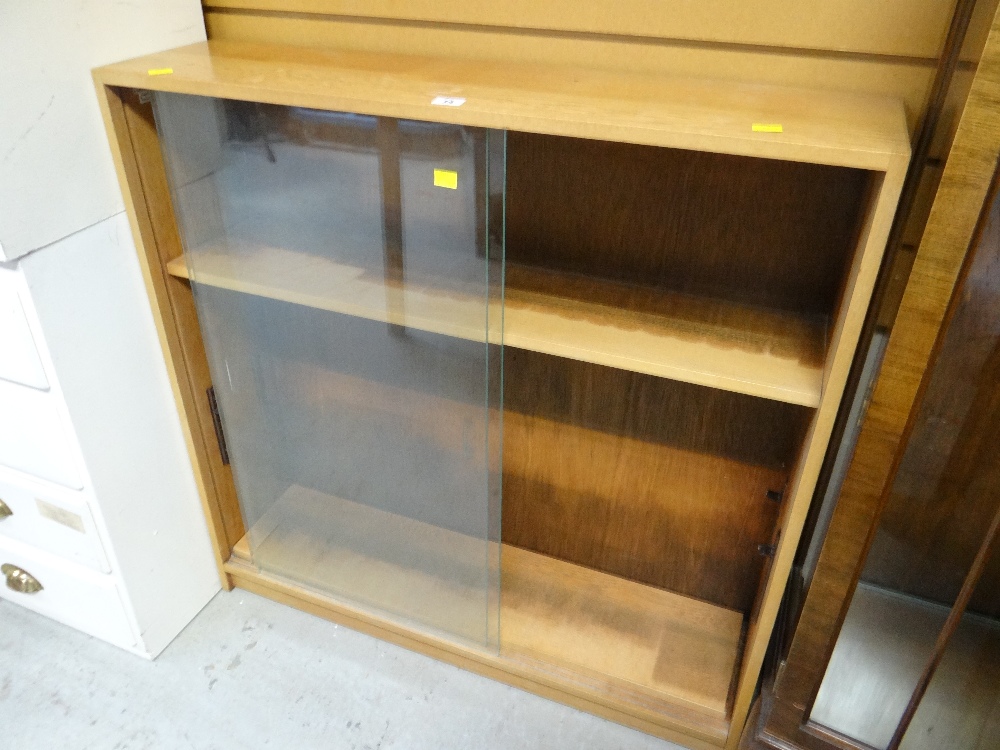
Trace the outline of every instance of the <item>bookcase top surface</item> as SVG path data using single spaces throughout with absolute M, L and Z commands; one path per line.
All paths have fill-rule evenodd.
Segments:
M 768 86 L 725 81 L 629 74 L 582 68 L 447 57 L 419 57 L 340 50 L 322 51 L 299 47 L 211 41 L 156 53 L 96 69 L 93 73 L 98 84 L 447 123 L 834 165 L 884 171 L 908 158 L 910 147 L 902 102 L 890 98 L 829 91 Z

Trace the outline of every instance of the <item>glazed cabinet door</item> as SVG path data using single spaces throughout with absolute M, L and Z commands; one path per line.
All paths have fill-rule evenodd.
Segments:
M 503 133 L 456 126 L 159 92 L 154 99 L 157 125 L 185 252 L 180 272 L 191 280 L 209 360 L 224 444 L 235 477 L 252 563 L 266 573 L 404 623 L 495 650 L 498 640 L 503 209 L 505 142 Z

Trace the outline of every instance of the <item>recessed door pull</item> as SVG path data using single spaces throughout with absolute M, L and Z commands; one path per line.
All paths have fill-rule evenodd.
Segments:
M 228 448 L 223 428 L 222 419 L 213 385 L 207 389 L 207 396 L 222 462 L 223 465 L 229 465 L 230 461 L 228 452 Z

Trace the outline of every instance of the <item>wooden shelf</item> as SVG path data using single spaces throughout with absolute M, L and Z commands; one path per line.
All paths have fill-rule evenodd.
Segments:
M 743 618 L 741 613 L 504 544 L 501 559 L 501 654 L 510 658 L 525 657 L 606 683 L 607 690 L 632 690 L 650 697 L 667 698 L 725 719 L 727 700 L 740 648 Z
M 525 267 L 508 266 L 505 287 L 504 320 L 504 345 L 811 407 L 818 405 L 822 389 L 826 334 L 823 322 L 707 298 L 684 295 Z
M 466 125 L 618 141 L 881 170 L 909 156 L 909 140 L 900 101 L 873 96 L 717 81 L 617 73 L 582 68 L 443 57 L 419 57 L 346 51 L 320 51 L 295 47 L 214 41 L 157 53 L 97 69 L 93 75 L 100 84 Z M 463 98 L 462 106 L 435 106 L 431 100 L 440 95 Z M 755 132 L 753 124 L 781 124 L 782 132 Z M 171 74 L 150 76 L 148 70 L 171 69 Z
M 503 345 L 811 407 L 818 406 L 823 384 L 825 328 L 822 323 L 790 315 L 686 295 L 673 294 L 519 266 L 508 266 L 503 315 Z M 382 275 L 313 255 L 272 248 L 260 248 L 233 253 L 206 249 L 195 251 L 198 283 L 474 341 L 486 340 L 487 317 L 484 289 L 445 288 L 408 280 L 405 285 L 387 284 Z M 167 264 L 170 275 L 190 278 L 183 256 Z M 490 311 L 491 342 L 500 342 L 499 309 Z
M 567 675 L 625 700 L 689 710 L 714 721 L 725 721 L 728 695 L 741 644 L 743 618 L 740 613 L 506 545 L 501 551 L 500 659 L 543 663 L 542 670 Z M 331 596 L 365 603 L 483 643 L 488 628 L 495 643 L 496 632 L 487 617 L 489 593 L 484 586 L 488 542 L 293 484 L 234 548 L 234 554 L 257 564 L 264 572 L 302 582 L 307 587 Z

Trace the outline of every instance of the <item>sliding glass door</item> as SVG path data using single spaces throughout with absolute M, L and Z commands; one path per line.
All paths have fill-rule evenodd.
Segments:
M 237 486 L 246 532 L 242 546 L 258 569 L 344 602 L 492 649 L 496 648 L 499 595 L 502 237 L 505 145 L 503 133 L 456 126 L 171 94 L 156 94 L 155 113 L 185 254 L 170 269 L 192 283 L 227 451 Z

